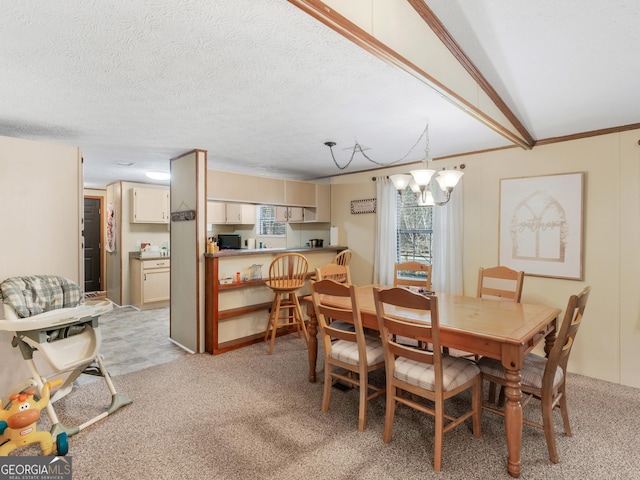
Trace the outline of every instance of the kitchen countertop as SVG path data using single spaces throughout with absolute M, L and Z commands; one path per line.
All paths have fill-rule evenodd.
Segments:
M 251 249 L 228 249 L 222 250 L 215 254 L 205 253 L 205 257 L 219 258 L 226 257 L 267 254 L 274 253 L 293 253 L 333 251 L 331 252 L 341 251 L 349 248 L 345 246 L 326 246 L 324 247 L 308 247 L 286 248 L 273 248 Z
M 143 255 L 141 252 L 137 251 L 133 251 L 135 252 L 129 252 L 129 257 L 130 259 L 141 260 L 147 260 L 170 259 L 170 255 L 165 255 L 155 254 L 151 255 L 145 254 Z

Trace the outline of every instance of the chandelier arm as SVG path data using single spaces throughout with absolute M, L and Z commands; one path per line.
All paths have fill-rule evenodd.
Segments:
M 439 202 L 434 200 L 435 205 L 439 206 L 443 206 L 447 204 L 449 201 L 451 197 L 451 191 L 449 190 L 445 190 L 447 191 L 444 191 L 445 196 L 445 200 L 441 202 Z

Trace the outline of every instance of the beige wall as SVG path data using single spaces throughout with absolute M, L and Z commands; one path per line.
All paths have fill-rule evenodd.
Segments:
M 0 195 L 2 234 L 0 238 L 0 281 L 12 276 L 43 274 L 61 275 L 83 284 L 80 224 L 83 214 L 81 153 L 77 147 L 24 140 L 0 136 Z
M 569 295 L 577 293 L 587 284 L 593 287 L 584 323 L 579 333 L 569 367 L 572 372 L 640 388 L 640 314 L 637 287 L 640 283 L 640 254 L 636 251 L 640 241 L 640 218 L 637 213 L 640 203 L 640 130 L 619 133 L 537 147 L 530 151 L 515 148 L 441 161 L 438 165 L 466 164 L 462 185 L 464 193 L 464 294 L 475 295 L 478 267 L 498 264 L 498 236 L 499 184 L 501 178 L 542 175 L 571 172 L 586 172 L 585 179 L 583 263 L 584 281 L 577 281 L 527 276 L 524 283 L 522 302 L 553 305 L 564 310 Z M 375 229 L 375 214 L 351 215 L 349 208 L 351 200 L 375 197 L 375 186 L 370 174 L 355 174 L 333 178 L 332 218 L 340 230 L 340 244 L 348 245 L 355 252 L 352 277 L 357 284 L 370 283 L 373 278 L 373 233 Z M 396 168 L 375 174 L 394 173 Z
M 43 274 L 59 275 L 70 279 L 82 286 L 84 281 L 82 256 L 81 223 L 83 212 L 81 152 L 75 147 L 4 137 L 0 137 L 0 221 L 3 229 L 0 238 L 0 282 L 10 277 Z M 18 350 L 11 347 L 12 333 L 1 331 L 0 339 L 0 397 L 14 392 L 8 391 L 17 383 L 31 377 L 30 373 Z M 47 374 L 51 369 L 40 363 L 41 372 Z M 3 308 L 0 308 L 0 318 L 3 318 Z

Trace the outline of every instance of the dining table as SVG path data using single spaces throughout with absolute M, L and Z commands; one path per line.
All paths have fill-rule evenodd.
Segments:
M 507 468 L 510 475 L 517 478 L 521 473 L 521 447 L 523 423 L 521 397 L 521 372 L 525 357 L 540 341 L 545 340 L 544 351 L 548 355 L 555 343 L 557 323 L 561 310 L 553 307 L 500 300 L 437 293 L 441 346 L 499 360 L 506 369 L 505 408 L 505 428 L 508 453 Z M 372 288 L 390 288 L 390 285 L 365 285 L 356 288 L 363 326 L 369 329 L 379 330 Z M 302 299 L 307 305 L 309 343 L 309 382 L 316 382 L 317 344 L 318 325 L 311 296 L 306 296 Z M 410 321 L 429 321 L 429 312 L 417 312 L 398 308 L 391 314 Z M 333 303 L 337 306 L 350 306 L 350 299 L 334 297 L 323 301 Z

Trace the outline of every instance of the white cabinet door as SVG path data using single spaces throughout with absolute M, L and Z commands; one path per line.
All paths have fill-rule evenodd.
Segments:
M 303 209 L 302 207 L 288 207 L 289 214 L 288 215 L 288 222 L 301 222 L 304 220 Z
M 292 223 L 297 222 L 301 222 L 304 220 L 303 207 L 294 207 L 276 206 L 276 222 L 288 222 Z
M 211 201 L 207 201 L 207 224 L 255 224 L 256 218 L 256 206 L 250 204 L 230 203 Z
M 242 224 L 256 224 L 256 205 L 248 204 L 242 204 L 241 221 Z
M 256 206 L 254 205 L 233 203 L 226 203 L 226 224 L 255 224 L 256 216 Z
M 131 207 L 131 223 L 169 223 L 169 189 L 140 188 L 132 188 Z
M 142 306 L 155 302 L 166 301 L 170 299 L 170 259 L 145 260 L 133 259 L 130 265 L 130 280 L 132 304 Z
M 242 204 L 228 203 L 226 205 L 226 223 L 231 224 L 240 224 L 242 219 Z
M 206 214 L 207 220 L 207 224 L 222 224 L 226 223 L 226 204 L 223 202 L 207 201 L 207 210 Z
M 154 269 L 144 269 L 143 304 L 160 301 L 170 300 L 170 268 L 158 268 Z
M 275 221 L 278 222 L 287 222 L 288 220 L 288 209 L 289 207 L 280 206 L 276 206 L 275 209 Z

